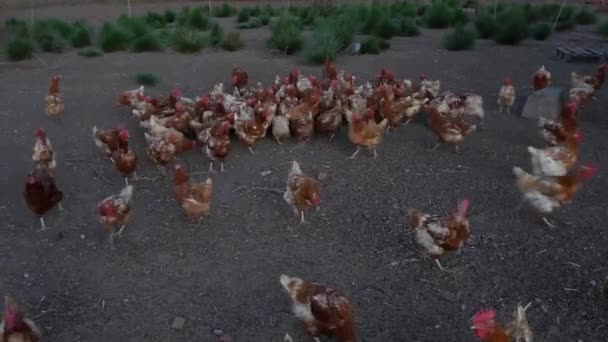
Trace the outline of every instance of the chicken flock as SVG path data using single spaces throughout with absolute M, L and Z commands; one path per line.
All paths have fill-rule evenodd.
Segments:
M 355 75 L 337 69 L 334 62 L 324 63 L 322 79 L 303 75 L 296 68 L 282 79 L 279 75 L 268 87 L 260 83 L 250 88 L 247 72 L 235 65 L 231 74 L 233 94 L 225 93 L 223 83 L 217 83 L 209 93 L 194 99 L 184 98 L 176 86 L 166 98 L 154 98 L 144 95 L 144 86 L 121 93 L 117 104 L 127 107 L 143 128 L 147 154 L 164 176 L 169 165 L 173 164 L 175 198 L 190 221 L 199 222 L 210 213 L 213 191 L 212 178 L 196 183 L 189 180 L 183 164 L 175 161 L 176 156 L 200 147 L 209 159 L 209 172 L 215 172 L 214 163 L 219 163 L 219 172 L 225 172 L 224 164 L 231 153 L 231 133 L 253 153 L 255 144 L 270 133 L 279 145 L 294 137 L 300 142 L 308 142 L 314 134 L 327 134 L 331 141 L 339 129 L 346 124 L 350 142 L 355 146 L 354 159 L 363 147 L 377 158 L 377 149 L 384 135 L 406 125 L 419 114 L 426 113 L 429 130 L 437 139 L 437 144 L 453 144 L 458 153 L 458 145 L 477 128 L 475 121 L 484 119 L 483 99 L 479 94 L 469 93 L 440 92 L 440 82 L 421 74 L 418 85 L 407 79 L 398 79 L 386 67 L 379 71 L 373 81 L 358 84 Z M 603 84 L 608 65 L 601 65 L 594 75 L 585 76 L 572 73 L 568 99 L 557 120 L 539 119 L 540 136 L 548 146 L 541 148 L 529 147 L 532 172 L 528 173 L 519 167 L 513 167 L 516 186 L 522 194 L 522 202 L 532 207 L 546 224 L 552 225 L 547 216 L 561 206 L 571 201 L 584 183 L 597 172 L 597 166 L 590 164 L 579 165 L 578 155 L 583 136 L 578 127 L 580 109 Z M 318 341 L 321 335 L 334 337 L 336 341 L 357 341 L 353 307 L 346 295 L 332 288 L 281 274 L 280 283 L 291 299 L 294 315 L 303 322 L 308 333 Z M 129 146 L 130 133 L 123 126 L 100 130 L 95 125 L 92 129 L 94 144 L 124 178 L 125 186 L 120 192 L 109 196 L 98 203 L 97 212 L 110 246 L 114 250 L 114 237 L 122 234 L 130 219 L 134 189 L 128 180 L 137 181 L 138 156 Z M 465 197 L 448 217 L 442 218 L 413 209 L 409 211 L 408 224 L 415 232 L 415 241 L 426 250 L 444 273 L 439 257 L 463 246 L 470 234 L 468 215 L 472 203 Z M 63 194 L 55 182 L 56 156 L 45 130 L 38 128 L 32 157 L 34 167 L 27 177 L 24 195 L 28 207 L 40 220 L 41 230 L 48 229 L 43 216 L 55 207 L 61 208 Z M 525 316 L 526 308 L 518 305 L 513 321 L 505 328 L 495 321 L 495 312 L 491 309 L 480 310 L 473 318 L 473 331 L 482 341 L 532 341 L 532 333 Z M 289 169 L 284 199 L 301 222 L 305 222 L 305 213 L 321 204 L 320 186 L 317 180 L 306 175 L 297 161 L 293 161 Z M 7 297 L 0 341 L 40 341 L 41 335 L 34 323 L 23 316 L 11 298 Z M 45 101 L 47 115 L 60 119 L 65 111 L 59 86 L 60 76 L 53 76 Z M 509 113 L 517 97 L 511 78 L 506 78 L 498 93 L 499 111 Z M 532 85 L 539 97 L 551 83 L 551 73 L 543 66 L 533 74 Z M 285 341 L 293 340 L 287 333 Z

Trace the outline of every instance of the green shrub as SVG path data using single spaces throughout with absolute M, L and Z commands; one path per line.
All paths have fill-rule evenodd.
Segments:
M 238 13 L 237 18 L 237 22 L 240 23 L 244 23 L 249 21 L 250 17 L 250 11 L 248 7 L 243 7 Z
M 165 9 L 164 16 L 165 20 L 167 23 L 171 23 L 175 22 L 176 18 L 176 13 L 173 11 L 169 9 L 167 9 L 166 11 Z
M 604 20 L 597 25 L 597 32 L 604 37 L 608 37 L 608 20 Z
M 498 24 L 494 16 L 487 12 L 483 10 L 476 18 L 474 23 L 478 34 L 479 34 L 480 38 L 487 39 L 493 37 L 496 32 L 498 28 Z
M 597 15 L 594 13 L 585 8 L 581 8 L 575 15 L 575 19 L 577 24 L 580 25 L 588 25 L 595 24 L 597 21 Z
M 78 52 L 78 55 L 85 58 L 93 58 L 98 57 L 103 55 L 103 52 L 95 48 L 87 48 L 89 49 L 85 49 Z
M 252 17 L 256 17 L 260 15 L 261 15 L 262 11 L 260 7 L 258 6 L 254 6 L 256 7 L 251 8 L 249 12 L 249 15 Z
M 527 38 L 529 31 L 527 22 L 523 10 L 517 8 L 513 8 L 501 14 L 498 21 L 500 24 L 494 37 L 495 41 L 500 44 L 511 45 L 517 45 L 523 40 Z
M 420 31 L 418 27 L 415 23 L 414 19 L 410 17 L 405 17 L 407 18 L 403 18 L 400 22 L 399 29 L 399 34 L 400 36 L 409 37 L 416 36 L 420 34 Z
M 164 15 L 157 13 L 148 11 L 146 14 L 145 19 L 146 23 L 150 26 L 156 29 L 158 29 L 162 28 L 166 26 L 167 22 Z
M 135 52 L 163 51 L 163 46 L 160 40 L 154 33 L 150 32 L 136 38 L 132 41 L 131 50 Z
M 444 28 L 450 25 L 451 17 L 451 11 L 447 4 L 442 1 L 437 1 L 426 10 L 425 17 L 425 21 L 427 26 L 431 28 Z
M 206 45 L 207 41 L 205 36 L 201 33 L 194 30 L 179 28 L 181 29 L 177 29 L 173 37 L 173 46 L 176 51 L 184 53 L 191 53 L 198 52 L 203 49 Z
M 42 18 L 44 19 L 39 19 L 34 22 L 33 32 L 35 36 L 38 33 L 45 32 L 49 33 L 52 32 L 59 35 L 62 38 L 68 40 L 72 32 L 72 25 L 66 22 L 59 19 L 53 18 Z
M 205 13 L 203 8 L 199 6 L 189 11 L 186 24 L 190 28 L 200 30 L 204 30 L 208 29 L 210 25 L 210 21 L 208 17 Z
M 226 34 L 223 41 L 222 40 L 221 47 L 224 49 L 228 51 L 234 51 L 238 50 L 244 46 L 240 38 L 240 34 L 239 33 L 235 31 L 231 31 Z
M 162 46 L 165 47 L 171 45 L 174 33 L 172 29 L 167 28 L 163 28 L 155 31 L 155 34 L 159 41 Z
M 451 10 L 450 19 L 450 25 L 453 26 L 457 26 L 466 24 L 469 20 L 469 18 L 463 10 L 459 8 L 454 8 Z
M 265 26 L 269 24 L 270 22 L 271 17 L 268 14 L 264 13 L 258 17 L 262 25 Z
M 411 17 L 415 17 L 417 14 L 417 10 L 415 6 L 409 2 L 407 1 L 399 1 L 394 3 L 391 7 L 391 11 L 395 17 L 400 17 L 404 18 Z
M 269 42 L 270 46 L 278 50 L 287 54 L 291 54 L 296 52 L 301 49 L 302 45 L 301 31 L 299 25 L 298 19 L 288 14 L 283 14 L 272 26 L 272 33 Z
M 380 52 L 389 48 L 390 44 L 380 38 L 373 36 L 371 36 L 364 41 L 361 45 L 361 53 L 368 54 L 372 54 L 376 55 L 380 53 Z
M 576 21 L 574 17 L 571 17 L 569 20 L 565 21 L 558 21 L 556 28 L 557 31 L 564 31 L 573 29 L 576 25 Z
M 134 39 L 138 37 L 142 36 L 152 31 L 152 27 L 146 22 L 145 18 L 141 17 L 129 17 L 125 15 L 121 15 L 117 21 L 118 26 L 130 36 L 130 39 Z
M 399 27 L 389 18 L 385 17 L 375 25 L 372 31 L 373 34 L 381 38 L 387 39 L 391 38 L 399 32 Z
M 342 14 L 327 19 L 333 30 L 338 40 L 342 49 L 346 49 L 352 42 L 354 36 L 357 30 L 357 26 L 356 19 L 351 16 L 347 14 Z
M 362 27 L 361 32 L 365 34 L 371 34 L 374 29 L 377 25 L 379 23 L 390 19 L 390 15 L 379 6 L 372 6 L 372 7 L 367 14 Z
M 5 22 L 4 26 L 7 32 L 18 37 L 23 38 L 27 37 L 29 36 L 29 32 L 28 25 L 24 20 L 22 20 L 15 18 L 10 18 L 5 21 Z
M 261 19 L 258 17 L 252 17 L 249 22 L 249 28 L 258 28 L 264 26 Z
M 188 21 L 189 16 L 190 8 L 189 6 L 184 6 L 179 12 L 176 17 L 176 22 L 178 26 L 186 26 Z
M 544 40 L 548 38 L 550 36 L 551 32 L 551 28 L 550 24 L 542 22 L 537 24 L 536 24 L 532 27 L 531 32 L 532 37 L 537 40 Z
M 221 42 L 222 42 L 224 37 L 224 33 L 222 29 L 219 25 L 218 23 L 214 23 L 211 29 L 209 39 L 210 45 L 215 47 L 219 46 Z
M 129 34 L 121 27 L 105 22 L 102 27 L 99 34 L 99 44 L 101 49 L 105 52 L 112 52 L 124 50 L 128 49 L 129 39 Z
M 33 47 L 31 41 L 26 37 L 16 37 L 9 41 L 6 47 L 6 54 L 9 59 L 15 61 L 26 59 L 31 57 L 33 52 Z
M 236 11 L 231 5 L 227 3 L 223 3 L 222 5 L 216 6 L 213 8 L 212 12 L 213 16 L 223 18 L 232 16 Z
M 312 34 L 312 40 L 306 50 L 306 57 L 311 63 L 321 64 L 327 60 L 334 60 L 342 48 L 340 41 L 331 26 L 327 23 L 322 24 L 317 26 Z
M 66 41 L 55 32 L 49 31 L 45 32 L 41 32 L 36 34 L 35 38 L 39 46 L 42 51 L 54 53 L 60 53 L 64 51 L 67 46 Z
M 478 0 L 466 0 L 463 6 L 465 8 L 475 8 L 475 9 L 479 8 L 479 4 Z
M 429 6 L 427 5 L 422 5 L 417 8 L 417 15 L 422 17 L 426 15 L 429 8 Z
M 72 46 L 76 48 L 79 48 L 91 45 L 91 39 L 90 30 L 84 23 L 76 22 L 74 26 L 70 39 Z
M 150 73 L 139 73 L 134 76 L 134 78 L 135 82 L 139 85 L 150 86 L 154 86 L 159 83 L 160 79 L 156 74 Z
M 264 6 L 263 11 L 264 13 L 270 17 L 276 16 L 277 12 L 276 12 L 275 8 L 268 4 Z
M 472 29 L 466 27 L 462 25 L 458 25 L 453 31 L 445 33 L 442 40 L 443 46 L 446 49 L 450 51 L 467 50 L 471 49 L 475 46 L 476 38 L 476 32 Z

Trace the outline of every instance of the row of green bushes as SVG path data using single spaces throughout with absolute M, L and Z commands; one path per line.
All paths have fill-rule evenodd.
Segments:
M 233 51 L 243 46 L 238 32 L 231 32 L 225 35 L 217 23 L 213 25 L 203 7 L 192 8 L 186 7 L 178 13 L 166 11 L 162 14 L 150 12 L 143 16 L 135 17 L 122 16 L 115 22 L 105 22 L 97 32 L 83 22 L 70 23 L 54 18 L 37 19 L 32 26 L 23 21 L 15 18 L 8 19 L 5 23 L 5 28 L 11 36 L 6 48 L 7 57 L 12 60 L 21 60 L 31 57 L 35 49 L 47 52 L 60 53 L 70 47 L 79 48 L 91 46 L 95 43 L 102 52 L 110 52 L 130 50 L 134 52 L 155 51 L 162 51 L 169 47 L 180 52 L 196 52 L 210 45 Z M 101 54 L 94 49 L 88 49 L 80 54 L 85 57 L 94 57 Z

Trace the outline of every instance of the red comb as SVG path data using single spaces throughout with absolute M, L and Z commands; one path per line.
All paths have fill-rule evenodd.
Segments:
M 477 323 L 486 322 L 495 318 L 496 314 L 495 310 L 493 309 L 480 309 L 473 317 L 473 323 Z
M 45 133 L 43 129 L 41 128 L 37 128 L 36 132 L 36 136 L 39 137 L 44 137 L 45 135 Z
M 583 178 L 583 179 L 587 180 L 591 178 L 598 172 L 599 168 L 597 165 L 593 164 L 586 164 L 582 166 L 580 171 Z

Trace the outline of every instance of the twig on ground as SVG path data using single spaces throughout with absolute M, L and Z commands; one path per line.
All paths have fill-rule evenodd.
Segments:
M 113 185 L 113 182 L 112 182 L 108 179 L 91 165 L 89 164 L 87 164 L 92 171 L 103 181 L 111 185 Z
M 284 191 L 280 189 L 275 188 L 261 187 L 251 187 L 243 185 L 241 185 L 233 190 L 233 192 L 238 192 L 240 191 L 249 189 L 250 190 L 265 191 L 270 192 L 281 195 L 285 192 Z

